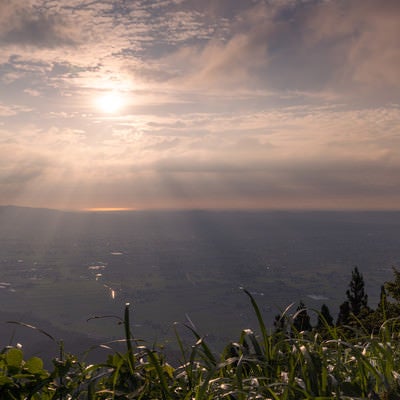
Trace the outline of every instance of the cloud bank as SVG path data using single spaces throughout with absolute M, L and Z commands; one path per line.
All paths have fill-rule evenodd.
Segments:
M 389 209 L 398 208 L 400 197 L 400 162 L 396 151 L 399 147 L 400 105 L 400 52 L 398 48 L 400 5 L 398 1 L 359 0 L 329 1 L 310 0 L 256 1 L 137 1 L 133 2 L 83 1 L 0 1 L 0 185 L 0 203 L 75 209 L 107 207 L 156 208 L 278 208 Z M 96 98 L 110 91 L 117 92 L 124 98 L 124 107 L 115 114 L 107 114 L 95 107 Z

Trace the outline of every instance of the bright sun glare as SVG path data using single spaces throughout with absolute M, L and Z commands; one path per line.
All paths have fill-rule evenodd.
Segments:
M 111 92 L 104 94 L 97 98 L 96 103 L 97 107 L 103 112 L 108 113 L 115 113 L 117 112 L 123 107 L 124 103 L 123 98 L 121 94 L 117 92 Z

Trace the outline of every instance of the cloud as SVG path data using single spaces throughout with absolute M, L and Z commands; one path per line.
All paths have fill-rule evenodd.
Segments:
M 55 12 L 35 7 L 35 5 L 25 1 L 14 1 L 2 0 L 2 11 L 0 19 L 0 40 L 4 45 L 16 44 L 25 46 L 29 46 L 49 48 L 68 45 L 73 45 L 77 42 L 77 38 L 74 33 L 73 26 L 66 18 Z
M 29 88 L 25 88 L 27 89 L 24 89 L 24 93 L 25 93 L 33 97 L 37 97 L 41 95 L 40 91 L 33 89 Z
M 376 0 L 348 0 L 341 2 L 322 2 L 313 7 L 309 16 L 306 20 L 308 31 L 305 43 L 315 49 L 322 46 L 327 46 L 341 64 L 336 67 L 335 75 L 331 78 L 336 78 L 336 82 L 344 86 L 351 83 L 358 86 L 359 90 L 367 89 L 366 91 L 381 89 L 387 89 L 391 87 L 400 88 L 400 55 L 397 40 L 400 34 L 400 26 L 397 19 L 400 14 L 400 3 L 395 0 L 388 0 L 383 3 Z
M 0 104 L 0 116 L 4 117 L 5 116 L 10 116 L 18 114 L 14 107 L 6 105 Z
M 398 1 L 388 0 L 383 7 L 378 0 L 313 1 L 235 2 L 220 1 L 194 2 L 167 1 L 147 3 L 112 4 L 107 2 L 70 2 L 66 5 L 39 2 L 3 1 L 0 38 L 7 46 L 15 46 L 9 51 L 25 60 L 40 60 L 44 63 L 67 63 L 75 73 L 59 74 L 57 85 L 71 88 L 98 87 L 99 83 L 119 79 L 123 82 L 134 81 L 151 89 L 185 90 L 189 94 L 195 91 L 226 93 L 233 90 L 238 91 L 259 89 L 278 92 L 283 96 L 288 92 L 329 93 L 344 96 L 372 97 L 377 95 L 394 100 L 399 84 L 400 57 L 397 44 L 400 29 L 396 18 L 399 13 Z M 8 71 L 9 80 L 17 73 Z M 23 47 L 31 47 L 29 54 Z M 56 76 L 52 76 L 52 83 L 56 83 Z M 63 52 L 57 51 L 61 45 Z
M 161 73 L 156 76 L 174 85 L 179 84 L 197 90 L 201 88 L 206 91 L 210 89 L 229 90 L 241 88 L 260 88 L 283 91 L 331 92 L 343 97 L 377 99 L 396 99 L 400 78 L 400 55 L 397 42 L 400 32 L 398 21 L 400 6 L 397 1 L 390 0 L 383 4 L 376 0 L 346 0 L 342 1 L 296 1 L 243 3 L 231 9 L 229 23 L 225 22 L 223 31 L 214 31 L 210 40 L 187 43 L 157 60 Z M 222 21 L 223 15 L 228 13 L 223 2 L 218 2 L 218 6 L 213 7 L 209 4 L 196 8 L 206 15 L 212 14 L 214 19 Z M 152 73 L 157 75 L 157 68 Z
M 184 43 L 178 49 L 167 55 L 163 55 L 157 62 L 164 71 L 162 75 L 167 80 L 172 80 L 173 84 L 181 82 L 190 87 L 201 87 L 205 89 L 248 85 L 255 80 L 259 82 L 259 74 L 266 66 L 268 61 L 267 54 L 268 43 L 267 39 L 270 29 L 266 21 L 269 18 L 267 8 L 262 5 L 258 5 L 249 9 L 244 10 L 238 19 L 228 23 L 221 17 L 218 21 L 224 24 L 224 29 L 220 31 L 212 29 L 210 21 L 205 25 L 212 33 L 208 40 L 199 40 L 191 44 Z
M 17 105 L 5 104 L 0 103 L 0 117 L 9 117 L 17 115 L 20 113 L 29 112 L 32 110 L 29 108 Z
M 11 204 L 16 202 L 20 195 L 30 191 L 30 188 L 36 184 L 45 174 L 47 169 L 51 166 L 43 155 L 39 154 L 24 146 L 18 143 L 18 138 L 6 132 L 0 131 L 1 143 L 0 172 L 0 203 L 5 204 Z

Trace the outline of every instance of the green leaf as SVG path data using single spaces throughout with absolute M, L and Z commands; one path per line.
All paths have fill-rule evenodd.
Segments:
M 4 375 L 0 376 L 0 387 L 2 387 L 6 385 L 12 384 L 13 382 L 14 381 L 10 378 L 6 376 L 2 376 Z
M 8 365 L 9 366 L 19 368 L 21 367 L 23 359 L 23 354 L 21 350 L 14 348 L 12 348 L 6 352 L 6 361 Z
M 24 368 L 30 373 L 35 374 L 39 373 L 43 371 L 43 362 L 40 358 L 36 357 L 33 357 L 26 361 Z
M 34 375 L 26 373 L 17 373 L 12 376 L 14 380 L 30 380 L 34 378 Z
M 164 370 L 168 375 L 171 379 L 173 378 L 175 369 L 170 365 L 166 363 L 166 364 L 163 365 L 163 368 Z

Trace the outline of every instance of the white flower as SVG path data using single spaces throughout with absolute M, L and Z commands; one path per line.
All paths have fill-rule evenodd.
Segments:
M 295 380 L 298 385 L 303 389 L 306 389 L 306 386 L 304 382 L 301 378 L 297 378 L 296 376 Z
M 365 347 L 362 351 L 362 355 L 365 356 L 366 356 L 367 352 L 367 350 Z
M 259 384 L 258 379 L 254 378 L 252 378 L 251 381 L 251 385 L 254 386 L 259 386 Z
M 288 383 L 289 379 L 288 374 L 288 372 L 281 371 L 281 378 L 282 382 L 287 383 Z

